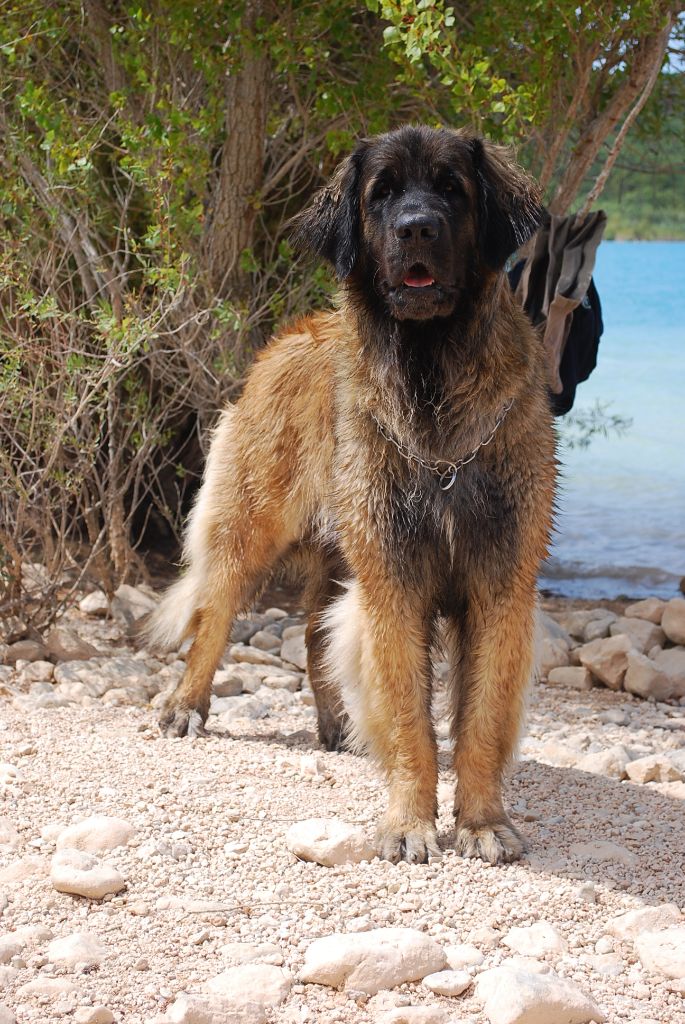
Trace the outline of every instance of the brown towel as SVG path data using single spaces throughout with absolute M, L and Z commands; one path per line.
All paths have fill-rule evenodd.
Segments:
M 524 308 L 535 325 L 544 325 L 543 343 L 547 360 L 550 390 L 556 394 L 562 393 L 562 385 L 559 370 L 564 349 L 570 329 L 573 311 L 586 295 L 594 267 L 597 248 L 601 240 L 606 223 L 606 213 L 600 210 L 581 217 L 574 215 L 562 218 L 552 214 L 536 233 L 532 251 L 528 256 L 516 292 Z

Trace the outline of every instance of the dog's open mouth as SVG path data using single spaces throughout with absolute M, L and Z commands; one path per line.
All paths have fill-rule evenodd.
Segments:
M 435 282 L 433 277 L 422 263 L 418 263 L 411 266 L 404 278 L 402 283 L 406 286 L 412 288 L 427 288 L 433 286 Z

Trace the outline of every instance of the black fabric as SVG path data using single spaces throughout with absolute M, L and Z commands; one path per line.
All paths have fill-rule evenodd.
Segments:
M 577 385 L 588 378 L 596 366 L 599 343 L 603 330 L 601 303 L 592 278 L 586 296 L 573 312 L 569 336 L 564 349 L 560 366 L 560 372 L 563 388 L 561 394 L 554 394 L 550 391 L 550 400 L 555 416 L 565 415 L 573 407 Z M 509 272 L 510 286 L 515 290 L 526 262 L 521 259 Z

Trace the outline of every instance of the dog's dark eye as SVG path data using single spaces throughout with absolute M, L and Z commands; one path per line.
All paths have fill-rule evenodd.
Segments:
M 459 181 L 450 175 L 441 180 L 438 185 L 439 191 L 450 198 L 463 195 L 463 189 Z
M 388 198 L 393 192 L 393 183 L 389 180 L 380 180 L 374 187 L 372 193 L 372 200 L 380 200 Z

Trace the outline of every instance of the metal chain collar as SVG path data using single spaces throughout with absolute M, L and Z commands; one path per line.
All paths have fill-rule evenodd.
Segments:
M 457 475 L 461 469 L 475 459 L 480 449 L 490 444 L 514 403 L 513 397 L 504 407 L 500 413 L 490 434 L 466 455 L 455 461 L 444 459 L 428 460 L 421 457 L 391 435 L 372 411 L 371 415 L 381 435 L 396 448 L 399 454 L 410 464 L 414 463 L 437 476 L 440 488 L 445 491 L 449 490 L 455 483 Z

